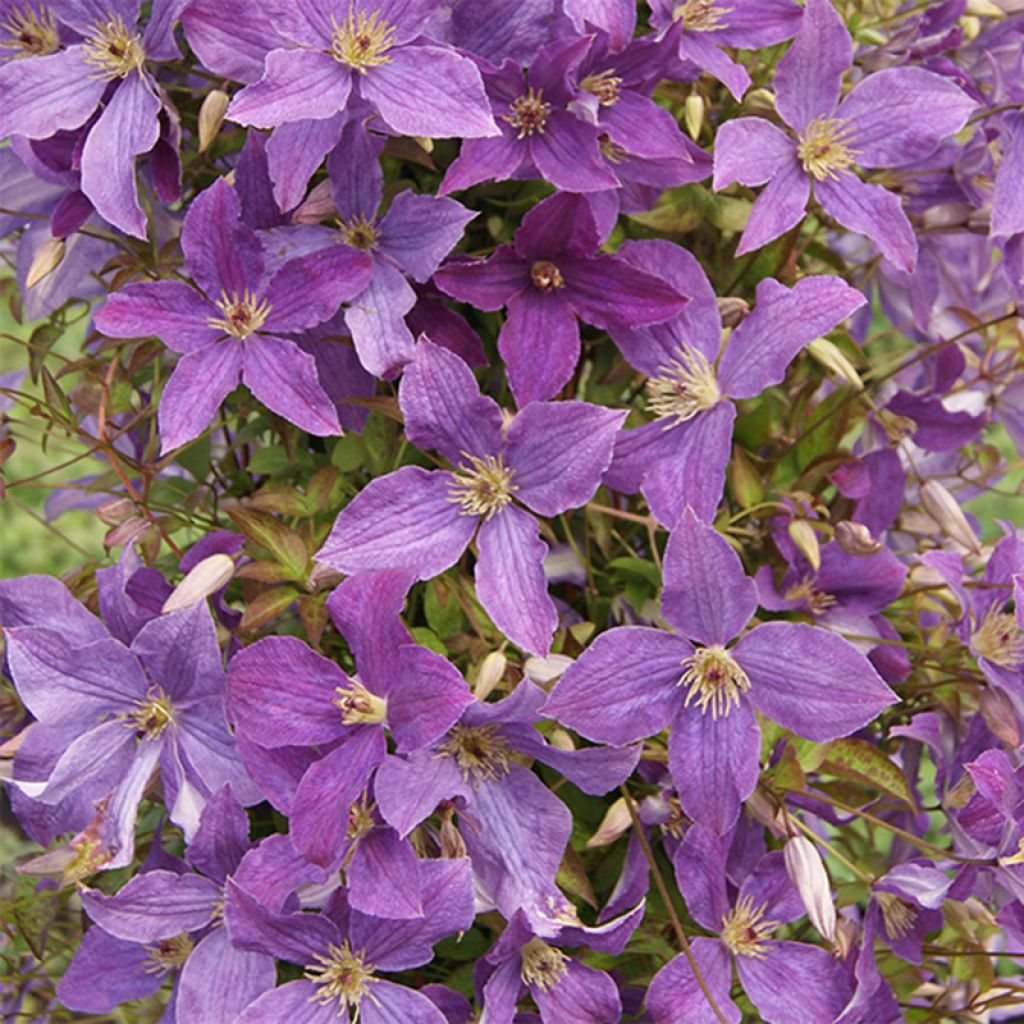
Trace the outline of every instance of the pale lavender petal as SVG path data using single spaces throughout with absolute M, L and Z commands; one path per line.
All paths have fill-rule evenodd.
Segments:
M 440 802 L 458 795 L 468 799 L 472 793 L 471 787 L 462 777 L 453 759 L 446 757 L 437 757 L 432 750 L 415 754 L 407 759 L 391 755 L 385 757 L 377 771 L 374 788 L 379 810 L 384 819 L 404 837 L 433 812 Z
M 872 168 L 897 166 L 924 159 L 932 154 L 944 140 L 960 131 L 977 103 L 951 81 L 933 72 L 912 66 L 882 70 L 861 80 L 841 103 L 836 113 L 851 134 L 849 143 L 860 166 Z
M 273 8 L 256 7 L 247 0 L 191 0 L 181 17 L 187 40 L 204 67 L 233 80 L 246 83 L 255 82 L 262 76 L 267 52 L 283 45 L 284 41 L 277 33 Z
M 852 42 L 842 18 L 829 0 L 807 0 L 801 26 L 791 46 L 778 65 L 775 76 L 776 108 L 790 127 L 799 132 L 815 117 L 832 115 L 838 102 L 844 73 L 852 65 Z
M 867 302 L 864 293 L 847 285 L 840 277 L 812 276 L 799 280 L 793 288 L 788 288 L 769 277 L 758 284 L 755 308 L 734 331 L 729 340 L 719 366 L 719 383 L 723 393 L 735 398 L 753 398 L 767 387 L 781 381 L 790 362 L 804 345 L 832 329 Z
M 246 87 L 236 94 L 226 114 L 229 118 L 242 124 L 263 128 L 272 128 L 288 122 L 303 120 L 322 120 L 333 116 L 346 106 L 352 86 L 351 71 L 325 52 L 303 49 L 278 49 L 270 52 L 266 58 L 264 74 L 260 81 Z
M 113 789 L 123 779 L 135 760 L 135 736 L 118 720 L 104 722 L 84 730 L 65 747 L 41 791 L 35 785 L 30 795 L 44 803 L 54 805 L 79 790 L 96 799 Z
M 135 157 L 151 150 L 158 140 L 160 128 L 158 120 L 161 104 L 154 84 L 142 72 L 129 75 L 115 90 L 99 119 L 89 132 L 81 155 L 82 189 L 102 217 L 128 234 L 144 240 L 147 236 L 147 219 L 137 196 Z
M 767 244 L 797 225 L 803 219 L 810 192 L 810 180 L 794 155 L 772 179 L 755 201 L 735 254 L 742 255 Z
M 508 430 L 506 445 L 506 463 L 514 472 L 513 481 L 518 499 L 540 515 L 555 516 L 571 508 L 582 506 L 593 497 L 611 460 L 615 437 L 625 418 L 625 413 L 577 401 L 565 401 L 554 403 L 530 403 L 518 413 Z
M 243 343 L 243 381 L 255 397 L 274 412 L 308 432 L 318 436 L 338 435 L 342 432 L 334 402 L 323 389 L 318 377 L 315 358 L 302 350 L 291 340 L 269 335 L 253 335 Z
M 415 355 L 405 372 L 399 389 L 399 401 L 405 421 L 406 434 L 411 442 L 421 448 L 434 448 L 456 465 L 463 463 L 465 455 L 480 456 L 498 454 L 502 444 L 502 420 L 500 407 L 491 398 L 480 394 L 479 386 L 471 370 L 457 355 L 422 338 L 416 347 Z
M 478 537 L 479 558 L 474 572 L 478 599 L 499 629 L 516 645 L 541 657 L 549 653 L 551 640 L 559 618 L 549 594 L 542 564 L 549 547 L 539 536 L 539 525 L 534 517 L 515 506 L 509 506 L 481 525 Z
M 155 334 L 176 352 L 184 353 L 209 346 L 223 334 L 223 330 L 209 326 L 208 318 L 218 315 L 214 307 L 195 289 L 181 281 L 162 280 L 157 282 L 133 283 L 112 294 L 95 313 L 94 322 L 97 330 L 112 338 L 142 338 Z
M 506 365 L 509 385 L 520 408 L 530 402 L 547 400 L 555 395 L 569 380 L 576 367 L 580 351 L 579 326 L 569 304 L 560 292 L 541 294 L 532 289 L 508 299 L 508 316 L 499 335 L 498 343 L 499 351 Z
M 224 399 L 238 384 L 241 376 L 242 352 L 240 344 L 229 340 L 182 356 L 163 391 L 158 411 L 158 420 L 163 452 L 169 452 L 196 438 L 208 427 Z
M 444 1015 L 425 995 L 417 991 L 380 979 L 374 985 L 372 991 L 374 999 L 365 999 L 361 1005 L 360 1019 L 366 1024 L 448 1024 Z
M 380 226 L 378 248 L 389 255 L 417 282 L 425 283 L 438 267 L 441 261 L 462 238 L 465 226 L 479 214 L 454 200 L 405 190 L 396 196 Z
M 164 870 L 154 870 L 135 876 L 113 896 L 108 896 L 96 889 L 83 889 L 81 893 L 83 905 L 92 920 L 110 934 L 125 940 L 144 943 L 171 937 L 183 932 L 199 931 L 211 921 L 215 905 L 220 897 L 220 888 L 216 883 L 196 875 L 182 875 Z
M 365 914 L 387 919 L 409 919 L 423 916 L 423 904 L 417 887 L 408 883 L 416 875 L 418 862 L 410 842 L 399 838 L 394 829 L 385 826 L 374 828 L 358 840 L 351 861 L 346 870 L 346 879 L 349 889 L 349 901 L 352 908 Z
M 1018 185 L 1024 178 L 1024 113 L 1009 113 L 1005 115 L 1005 126 L 1002 138 L 1003 150 L 999 166 L 996 172 L 995 189 L 992 202 L 992 212 L 991 231 L 994 236 L 1008 236 L 1024 232 L 1024 191 Z
M 120 1003 L 150 996 L 163 986 L 165 975 L 161 972 L 146 971 L 151 964 L 149 954 L 142 945 L 121 940 L 111 936 L 98 927 L 93 927 L 86 932 L 74 956 L 57 985 L 56 994 L 61 1003 L 70 1009 L 85 1013 L 106 1014 L 115 1009 Z
M 561 1024 L 613 1024 L 621 1019 L 622 1007 L 618 989 L 615 983 L 607 973 L 583 965 L 571 958 L 566 965 L 566 972 L 552 985 L 543 987 L 536 985 L 529 987 L 544 1021 L 557 1021 Z
M 602 795 L 619 786 L 630 776 L 637 765 L 641 750 L 641 744 L 619 747 L 606 746 L 564 750 L 546 743 L 535 728 L 508 726 L 504 732 L 518 750 L 556 770 L 580 789 L 589 794 Z
M 721 1024 L 721 1020 L 711 1008 L 684 955 L 680 954 L 657 973 L 648 988 L 646 1006 L 654 1024 Z M 729 1024 L 739 1024 L 743 1016 L 730 995 L 732 983 L 730 958 L 725 948 L 717 939 L 698 938 L 691 940 L 691 950 L 701 974 L 717 1006 Z
M 679 53 L 680 57 L 695 64 L 724 83 L 735 99 L 741 100 L 751 83 L 751 78 L 745 67 L 735 61 L 722 49 L 712 33 L 696 32 L 684 32 L 680 38 Z
M 144 625 L 132 642 L 131 651 L 138 658 L 151 681 L 156 683 L 176 702 L 192 701 L 211 696 L 219 697 L 223 694 L 224 676 L 216 630 L 208 604 L 202 600 L 190 607 L 155 618 Z
M 745 991 L 768 1024 L 833 1024 L 853 992 L 842 964 L 826 950 L 803 943 L 769 941 L 763 958 L 737 956 L 737 969 Z
M 336 115 L 329 118 L 292 121 L 279 125 L 266 142 L 266 155 L 269 175 L 273 183 L 273 195 L 280 209 L 286 211 L 293 210 L 304 198 L 309 181 L 324 159 L 338 143 L 345 123 L 343 115 Z
M 691 508 L 687 507 L 669 538 L 664 561 L 664 589 L 662 607 L 666 620 L 687 637 L 707 646 L 723 644 L 739 633 L 750 620 L 758 605 L 756 584 L 745 574 L 740 558 L 730 544 L 718 531 L 698 519 Z
M 572 664 L 556 684 L 540 714 L 555 720 L 593 741 L 623 744 L 651 737 L 666 728 L 683 701 L 678 685 L 684 662 L 694 651 L 688 642 L 671 634 L 645 627 L 619 627 L 599 635 L 579 659 Z
M 102 623 L 74 598 L 63 582 L 51 576 L 30 575 L 0 581 L 0 627 L 9 630 L 19 626 L 44 626 L 58 628 L 64 640 L 82 646 L 93 641 L 107 639 L 109 635 Z
M 851 173 L 843 173 L 836 179 L 829 178 L 815 183 L 815 195 L 824 210 L 846 228 L 869 237 L 888 260 L 910 274 L 915 268 L 918 248 L 916 236 L 898 196 L 879 185 L 866 184 Z
M 444 48 L 427 45 L 417 45 L 394 50 L 389 55 L 389 61 L 368 71 L 359 81 L 360 92 L 378 111 L 386 124 L 400 134 L 431 137 L 471 138 L 498 135 L 499 130 L 492 116 L 479 71 L 472 61 Z
M 714 189 L 721 189 L 736 181 L 749 186 L 763 185 L 790 163 L 795 152 L 795 143 L 786 133 L 765 119 L 758 117 L 746 117 L 728 121 L 717 132 L 714 150 Z
M 272 989 L 277 981 L 274 959 L 264 954 L 240 950 L 233 947 L 225 928 L 216 928 L 201 939 L 189 956 L 181 972 L 177 993 L 176 1020 L 193 1024 L 221 1024 L 231 1021 L 263 993 Z M 295 1018 L 289 1015 L 288 1020 L 295 1024 Z
M 731 707 L 727 714 L 716 719 L 692 705 L 681 713 L 672 726 L 669 739 L 669 767 L 684 811 L 692 818 L 719 834 L 727 832 L 737 820 L 742 802 L 753 792 L 758 779 L 761 733 L 756 716 L 749 702 L 741 697 L 739 704 Z
M 883 681 L 865 656 L 840 636 L 820 628 L 798 623 L 770 622 L 759 626 L 743 637 L 733 650 L 734 657 L 751 679 L 750 698 L 763 714 L 800 735 L 819 742 L 848 735 L 875 718 L 881 710 L 897 701 L 897 697 Z
M 407 645 L 402 648 L 388 692 L 388 708 L 387 723 L 399 753 L 414 751 L 436 741 L 453 726 L 467 706 L 473 703 L 473 698 L 460 672 L 443 656 L 425 647 Z
M 418 467 L 409 466 L 370 482 L 339 515 L 328 539 L 316 558 L 346 573 L 393 568 L 408 568 L 424 579 L 437 575 L 455 563 L 467 546 L 476 528 L 477 517 L 462 514 L 450 496 L 454 478 L 448 472 L 430 472 Z
M 414 340 L 404 318 L 412 309 L 416 301 L 415 292 L 398 269 L 380 260 L 374 260 L 372 277 L 368 285 L 345 312 L 345 320 L 362 366 L 374 375 L 383 378 L 394 376 L 414 355 Z
M 563 7 L 566 15 L 571 18 L 578 32 L 585 33 L 587 25 L 601 29 L 608 34 L 611 45 L 614 50 L 621 50 L 632 38 L 636 24 L 637 14 L 636 5 L 630 0 L 564 0 Z
M 284 1020 L 290 1024 L 337 1024 L 338 1016 L 335 1005 L 319 1003 L 316 999 L 318 989 L 309 981 L 302 979 L 289 982 L 262 995 L 244 1009 L 231 1024 L 280 1024 Z

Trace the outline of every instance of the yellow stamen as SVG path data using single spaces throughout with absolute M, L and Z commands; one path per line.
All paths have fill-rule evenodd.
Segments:
M 13 9 L 5 20 L 0 23 L 0 31 L 9 38 L 0 40 L 0 49 L 21 51 L 15 54 L 15 59 L 20 57 L 49 55 L 59 50 L 59 38 L 53 16 L 45 7 L 40 6 L 37 10 L 27 4 L 22 10 Z
M 166 694 L 158 687 L 154 687 L 147 694 L 147 701 L 139 702 L 135 709 L 118 716 L 125 726 L 136 731 L 140 738 L 157 739 L 167 727 L 174 723 L 174 708 Z
M 85 43 L 85 59 L 95 70 L 92 77 L 110 81 L 119 78 L 125 78 L 133 71 L 140 71 L 145 61 L 145 54 L 140 40 L 118 15 L 105 23 L 97 23 Z
M 721 28 L 724 17 L 734 9 L 725 5 L 718 0 L 688 0 L 676 7 L 673 13 L 673 19 L 681 23 L 683 28 L 690 31 L 705 32 L 711 31 Z
M 542 100 L 542 90 L 535 90 L 530 86 L 526 92 L 515 99 L 510 105 L 510 112 L 501 117 L 517 130 L 519 139 L 532 135 L 536 132 L 543 133 L 547 119 L 552 110 L 551 105 Z
M 913 927 L 918 915 L 916 909 L 907 901 L 891 893 L 883 891 L 876 891 L 875 896 L 881 910 L 886 929 L 891 938 L 903 938 Z
M 622 79 L 612 73 L 612 68 L 596 74 L 587 76 L 579 83 L 582 89 L 596 96 L 601 106 L 611 106 L 619 101 Z
M 350 686 L 343 688 L 336 688 L 335 692 L 338 696 L 331 701 L 342 711 L 342 719 L 345 725 L 368 724 L 380 724 L 386 721 L 387 713 L 387 700 L 370 692 L 359 681 L 353 681 Z
M 522 982 L 528 986 L 533 986 L 544 992 L 552 990 L 567 972 L 569 957 L 563 952 L 545 943 L 537 938 L 532 938 L 521 950 L 521 969 L 520 974 Z
M 977 655 L 994 664 L 1006 668 L 1015 668 L 1024 663 L 1024 633 L 1018 624 L 1014 613 L 1001 611 L 998 605 L 994 605 L 986 614 L 981 623 L 971 636 L 970 643 Z
M 438 747 L 438 757 L 450 757 L 454 759 L 465 780 L 475 784 L 500 778 L 507 774 L 513 753 L 504 737 L 497 735 L 497 725 L 466 726 L 458 724 L 451 729 L 445 742 Z
M 374 1006 L 380 1003 L 369 988 L 378 981 L 374 976 L 375 966 L 365 962 L 365 952 L 353 953 L 347 939 L 339 946 L 330 944 L 326 955 L 320 954 L 315 956 L 316 964 L 306 966 L 305 977 L 319 988 L 308 1000 L 325 1007 L 337 999 L 339 1005 L 338 1017 L 347 1017 L 349 1008 L 355 1008 L 350 1024 L 358 1024 L 361 1000 L 367 997 Z
M 452 473 L 453 482 L 449 494 L 449 500 L 460 505 L 460 514 L 482 516 L 487 520 L 511 502 L 513 493 L 518 489 L 511 483 L 514 471 L 505 467 L 502 455 L 477 457 L 463 453 L 470 467 L 460 469 Z
M 742 668 L 722 646 L 716 645 L 696 650 L 694 654 L 682 662 L 685 670 L 677 685 L 689 687 L 684 701 L 687 707 L 696 698 L 698 708 L 703 715 L 710 708 L 713 720 L 728 716 L 733 707 L 739 707 L 741 694 L 750 690 L 750 680 Z
M 271 311 L 271 305 L 265 300 L 261 300 L 251 291 L 245 290 L 241 296 L 236 293 L 228 294 L 224 291 L 215 305 L 222 312 L 222 317 L 207 317 L 207 324 L 211 327 L 223 330 L 236 338 L 245 339 L 264 325 Z
M 858 154 L 849 144 L 850 131 L 847 119 L 831 118 L 820 116 L 811 121 L 801 134 L 797 149 L 797 154 L 807 172 L 819 182 L 828 178 L 838 179 L 840 173 L 853 165 Z
M 359 216 L 347 222 L 341 220 L 340 227 L 345 244 L 364 251 L 372 250 L 378 239 L 379 233 L 375 226 L 375 219 Z
M 184 964 L 192 952 L 193 944 L 187 934 L 182 933 L 171 938 L 161 940 L 156 944 L 143 947 L 148 956 L 143 968 L 145 973 L 153 975 L 163 974 Z
M 784 594 L 785 600 L 805 602 L 812 612 L 819 613 L 837 604 L 835 596 L 816 588 L 812 579 L 807 577 L 789 588 Z
M 701 412 L 713 407 L 721 400 L 721 393 L 714 368 L 701 352 L 684 342 L 679 342 L 679 356 L 660 368 L 661 372 L 647 381 L 648 406 L 657 418 L 666 420 L 665 430 L 696 416 Z
M 330 53 L 335 60 L 352 68 L 361 74 L 365 74 L 368 68 L 390 63 L 391 58 L 386 55 L 393 45 L 396 29 L 382 19 L 379 10 L 368 13 L 360 11 L 357 15 L 351 8 L 345 20 L 339 23 L 332 18 L 333 33 Z
M 766 904 L 754 907 L 752 897 L 748 895 L 740 898 L 731 912 L 723 916 L 721 936 L 723 942 L 734 955 L 763 960 L 767 952 L 765 944 L 777 926 L 779 922 L 764 919 Z

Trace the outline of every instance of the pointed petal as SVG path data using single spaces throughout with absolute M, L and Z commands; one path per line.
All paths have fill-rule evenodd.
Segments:
M 414 340 L 404 319 L 416 303 L 416 294 L 399 270 L 380 259 L 374 259 L 371 279 L 366 287 L 345 312 L 345 321 L 362 366 L 374 375 L 383 378 L 390 378 L 406 365 L 414 354 Z
M 669 739 L 669 767 L 684 811 L 692 818 L 720 835 L 726 833 L 737 820 L 742 802 L 753 792 L 758 779 L 761 732 L 751 704 L 741 696 L 739 706 L 733 706 L 727 714 L 716 719 L 692 706 L 679 715 L 672 727 Z
M 754 186 L 765 184 L 791 162 L 795 149 L 795 143 L 786 133 L 762 117 L 746 117 L 728 121 L 720 127 L 715 141 L 713 186 L 717 191 L 737 181 L 745 185 Z
M 418 283 L 425 283 L 438 267 L 441 261 L 461 239 L 466 225 L 479 214 L 454 200 L 405 190 L 395 196 L 382 223 L 378 246 L 381 251 L 387 253 Z
M 729 909 L 727 893 L 727 876 L 726 872 L 729 850 L 734 836 L 731 832 L 721 835 L 699 823 L 694 823 L 687 831 L 673 857 L 676 880 L 690 915 L 703 927 L 713 932 L 718 932 Z
M 202 938 L 191 953 L 182 970 L 178 985 L 176 1010 L 177 1020 L 198 1024 L 221 1024 L 231 1021 L 259 996 L 273 988 L 276 981 L 276 971 L 273 959 L 265 954 L 242 951 L 232 946 L 225 928 L 217 928 Z M 290 1024 L 296 1024 L 295 1017 L 288 1016 Z
M 481 525 L 478 539 L 479 559 L 475 568 L 475 579 L 478 598 L 494 622 L 514 644 L 541 657 L 549 653 L 551 640 L 559 618 L 548 592 L 542 564 L 549 547 L 539 538 L 539 525 L 534 517 L 515 506 L 509 506 Z
M 226 342 L 187 354 L 180 359 L 163 391 L 158 412 L 158 419 L 163 453 L 172 451 L 202 434 L 212 421 L 225 397 L 238 385 L 241 374 L 242 355 L 241 346 L 232 342 Z
M 382 817 L 404 837 L 433 812 L 440 802 L 458 795 L 467 798 L 473 793 L 470 785 L 463 780 L 453 760 L 448 757 L 437 757 L 433 751 L 422 751 L 406 759 L 391 755 L 385 757 L 379 768 L 375 779 L 374 790 Z
M 479 386 L 469 367 L 455 354 L 422 338 L 416 347 L 415 355 L 405 372 L 399 389 L 399 401 L 405 421 L 405 430 L 410 441 L 418 447 L 435 449 L 456 465 L 463 463 L 465 455 L 480 456 L 497 454 L 502 446 L 502 412 L 492 398 L 480 394 Z
M 654 1024 L 721 1024 L 721 1018 L 713 1012 L 685 956 L 681 954 L 660 970 L 651 982 L 647 995 L 646 1004 Z M 730 959 L 725 947 L 716 939 L 698 938 L 691 941 L 691 950 L 701 975 L 717 1006 L 729 1024 L 740 1024 L 742 1014 L 730 996 L 732 977 Z
M 352 859 L 346 871 L 350 905 L 356 910 L 375 917 L 400 920 L 423 916 L 423 906 L 417 886 L 409 886 L 409 879 L 416 876 L 418 861 L 409 842 L 400 838 L 391 827 L 377 827 L 359 839 Z
M 530 287 L 528 263 L 511 245 L 501 245 L 487 260 L 458 258 L 448 262 L 434 276 L 434 284 L 446 294 L 460 301 L 470 303 L 482 310 L 495 311 L 506 305 L 511 298 L 523 289 Z
M 289 334 L 320 324 L 335 315 L 342 303 L 353 299 L 361 293 L 370 282 L 372 272 L 371 261 L 367 254 L 343 245 L 333 245 L 288 261 L 270 280 L 264 296 L 271 308 L 267 324 L 267 331 Z
M 666 321 L 679 314 L 688 300 L 660 277 L 639 270 L 611 255 L 601 254 L 591 259 L 574 261 L 562 267 L 567 281 L 566 298 L 580 317 L 587 322 L 603 328 L 614 326 L 635 326 Z
M 553 985 L 531 986 L 530 990 L 542 1016 L 542 1020 L 557 1021 L 561 1024 L 610 1024 L 621 1019 L 622 1007 L 618 989 L 614 981 L 604 972 L 583 965 L 571 958 L 566 965 L 566 971 Z
M 320 1004 L 316 998 L 318 990 L 312 983 L 304 979 L 286 983 L 265 993 L 248 1005 L 231 1024 L 280 1024 L 283 1020 L 291 1024 L 336 1024 L 339 1016 L 333 1004 Z
M 443 656 L 424 647 L 405 645 L 397 659 L 396 676 L 389 690 L 387 724 L 400 754 L 420 749 L 440 739 L 459 719 L 466 707 L 473 703 L 473 698 L 460 672 Z
M 1024 232 L 1024 191 L 1019 188 L 1019 182 L 1024 179 L 1024 113 L 1007 113 L 1003 138 L 1003 154 L 996 173 L 995 188 L 992 204 L 992 216 L 991 231 L 994 236 L 1008 236 Z
M 325 545 L 315 557 L 346 573 L 393 568 L 407 568 L 417 573 L 419 579 L 427 579 L 444 571 L 458 560 L 476 529 L 477 517 L 462 514 L 451 499 L 452 475 L 446 472 L 432 472 L 410 466 L 371 481 L 339 515 Z
M 506 365 L 509 385 L 520 408 L 530 402 L 547 400 L 555 395 L 570 379 L 579 359 L 580 347 L 579 327 L 572 311 L 562 292 L 543 294 L 531 289 L 509 298 L 506 320 L 499 335 L 498 343 L 499 351 Z
M 589 747 L 571 750 L 563 750 L 545 742 L 535 728 L 527 727 L 521 733 L 510 726 L 507 733 L 513 740 L 515 746 L 525 754 L 552 767 L 584 792 L 595 795 L 602 795 L 619 786 L 630 776 L 637 765 L 641 751 L 641 744 L 636 744 L 626 747 Z
M 618 181 L 602 157 L 595 127 L 579 119 L 567 111 L 555 111 L 548 118 L 544 131 L 530 136 L 529 143 L 531 156 L 542 176 L 565 192 L 580 193 L 600 192 L 618 186 Z
M 354 118 L 345 124 L 338 144 L 330 148 L 327 166 L 332 195 L 341 220 L 346 223 L 361 218 L 374 221 L 383 198 L 383 175 L 379 159 L 386 140 L 381 136 L 370 132 L 363 121 Z
M 518 413 L 508 430 L 506 445 L 507 465 L 514 470 L 513 482 L 517 489 L 516 497 L 541 516 L 555 516 L 571 508 L 582 506 L 593 497 L 610 462 L 615 438 L 625 418 L 624 413 L 577 401 L 566 401 L 554 403 L 530 403 Z
M 723 392 L 734 398 L 753 398 L 767 387 L 782 380 L 790 362 L 804 345 L 832 329 L 867 302 L 864 294 L 837 277 L 811 276 L 802 279 L 790 290 L 769 277 L 758 284 L 755 310 L 733 331 L 719 365 L 719 383 Z
M 19 626 L 40 626 L 57 628 L 64 640 L 81 646 L 97 640 L 109 639 L 108 631 L 98 619 L 73 597 L 68 589 L 60 580 L 50 576 L 28 575 L 12 579 L 0 580 L 0 627 L 9 630 Z
M 750 698 L 763 714 L 809 739 L 822 742 L 848 735 L 875 718 L 882 709 L 896 702 L 898 698 L 882 680 L 866 657 L 843 638 L 823 629 L 799 623 L 771 622 L 762 624 L 743 637 L 733 650 L 733 654 L 751 680 Z
M 361 1020 L 366 1024 L 448 1024 L 444 1015 L 424 994 L 382 979 L 377 981 L 372 990 L 375 999 L 365 1001 L 361 1008 Z
M 120 1003 L 150 996 L 163 986 L 164 973 L 147 971 L 147 966 L 151 966 L 149 955 L 144 946 L 114 938 L 97 926 L 88 930 L 57 986 L 57 997 L 64 1006 L 83 1013 L 106 1014 L 115 1009 Z
M 664 592 L 662 598 L 663 613 L 671 624 L 687 637 L 707 646 L 723 644 L 738 634 L 750 620 L 758 605 L 756 585 L 745 573 L 740 558 L 722 535 L 712 527 L 700 521 L 688 506 L 670 536 L 664 559 Z
M 764 246 L 797 225 L 803 219 L 810 194 L 810 182 L 800 163 L 796 159 L 794 155 L 771 180 L 755 201 L 735 254 L 742 255 Z
M 831 1024 L 838 1016 L 853 993 L 841 963 L 825 950 L 801 942 L 773 942 L 766 943 L 768 948 L 763 958 L 737 957 L 737 968 L 743 987 L 768 1024 Z
M 593 741 L 623 744 L 655 735 L 667 726 L 683 701 L 678 686 L 683 662 L 693 653 L 690 644 L 674 635 L 645 627 L 618 627 L 600 635 L 569 668 L 556 684 L 540 714 L 558 721 Z
M 503 181 L 516 176 L 529 154 L 528 142 L 518 139 L 512 130 L 503 130 L 501 135 L 479 139 L 467 139 L 462 144 L 459 155 L 449 166 L 438 188 L 438 194 L 444 196 L 488 180 Z
M 328 118 L 291 121 L 278 126 L 266 142 L 267 171 L 273 183 L 273 194 L 278 207 L 284 211 L 291 211 L 302 202 L 311 178 L 326 157 L 338 145 L 344 124 L 344 115 L 338 114 Z
M 224 689 L 224 675 L 215 626 L 207 602 L 199 602 L 190 607 L 152 619 L 142 627 L 132 643 L 131 651 L 140 661 L 150 680 L 157 683 L 174 701 L 183 702 L 212 696 L 220 698 Z
M 157 334 L 172 350 L 184 353 L 209 346 L 224 333 L 208 325 L 208 318 L 217 315 L 215 308 L 195 289 L 181 281 L 162 280 L 157 282 L 131 284 L 111 295 L 96 312 L 94 322 L 97 330 L 112 338 L 139 338 Z
M 222 883 L 229 874 L 233 873 L 250 846 L 248 816 L 229 786 L 225 785 L 217 790 L 209 799 L 202 813 L 200 825 L 187 850 L 186 857 L 189 864 L 206 876 Z

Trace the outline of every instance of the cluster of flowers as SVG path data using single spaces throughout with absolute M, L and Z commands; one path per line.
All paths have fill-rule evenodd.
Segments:
M 1024 426 L 1024 14 L 1014 0 L 944 0 L 940 3 L 750 0 L 0 0 L 0 238 L 14 272 L 3 293 L 30 330 L 22 369 L 2 378 L 1 468 L 33 424 L 94 456 L 97 473 L 53 490 L 48 515 L 88 506 L 109 525 L 106 562 L 0 582 L 0 771 L 21 831 L 37 846 L 1 884 L 4 1020 L 157 1020 L 187 1024 L 469 1023 L 838 1024 L 1017 1020 L 1024 1004 L 1024 500 L 1015 497 Z M 53 348 L 82 321 L 88 332 L 70 359 Z

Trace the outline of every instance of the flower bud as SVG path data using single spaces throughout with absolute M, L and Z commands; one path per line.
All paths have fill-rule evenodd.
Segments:
M 733 296 L 725 296 L 717 299 L 717 304 L 724 328 L 736 328 L 746 317 L 750 310 L 750 305 L 746 300 Z
M 198 119 L 199 145 L 198 149 L 200 153 L 204 152 L 214 140 L 222 125 L 229 103 L 229 96 L 224 90 L 216 89 L 207 94 L 201 106 Z
M 315 593 L 335 586 L 342 581 L 344 575 L 322 562 L 314 562 L 313 566 L 308 575 L 306 585 L 308 591 Z
M 109 526 L 115 526 L 125 522 L 132 516 L 136 514 L 136 507 L 134 502 L 125 497 L 111 498 L 96 507 L 96 515 L 103 523 Z
M 598 828 L 586 844 L 586 848 L 591 849 L 607 845 L 613 842 L 627 831 L 631 826 L 632 821 L 628 806 L 625 799 L 620 797 L 608 809 Z
M 507 658 L 501 651 L 495 651 L 489 653 L 481 663 L 473 687 L 474 696 L 479 700 L 486 700 L 504 676 L 507 666 Z
M 843 551 L 854 556 L 865 557 L 876 553 L 883 549 L 883 544 L 874 537 L 865 525 L 847 520 L 843 520 L 836 525 L 835 532 L 836 539 Z
M 528 679 L 538 685 L 543 685 L 552 682 L 564 673 L 574 660 L 564 655 L 552 654 L 542 658 L 538 657 L 532 657 L 527 659 L 523 667 Z
M 65 244 L 63 239 L 51 237 L 40 246 L 34 256 L 26 276 L 25 287 L 30 288 L 37 284 L 55 270 L 63 260 L 65 253 Z
M 1001 18 L 1005 17 L 1005 12 L 991 0 L 967 0 L 964 14 L 968 16 L 979 17 Z
M 790 838 L 784 848 L 784 857 L 787 873 L 800 894 L 809 919 L 822 936 L 831 941 L 836 937 L 836 913 L 829 880 L 823 861 L 815 845 L 802 835 Z
M 235 565 L 231 557 L 225 554 L 219 553 L 200 560 L 186 575 L 167 599 L 161 609 L 164 614 L 193 606 L 226 585 L 234 575 Z
M 292 216 L 293 223 L 302 224 L 317 224 L 322 220 L 337 213 L 336 206 L 331 190 L 331 184 L 328 179 L 315 185 L 303 203 L 298 206 Z
M 987 686 L 981 693 L 979 700 L 979 707 L 984 720 L 990 731 L 1005 745 L 1016 750 L 1021 744 L 1020 724 L 1012 701 L 1004 692 Z
M 820 547 L 817 535 L 810 522 L 804 519 L 790 519 L 787 529 L 790 537 L 797 548 L 805 557 L 816 572 L 820 569 L 821 562 Z
M 811 355 L 828 370 L 845 382 L 859 391 L 864 390 L 864 385 L 856 369 L 849 360 L 837 346 L 825 338 L 816 338 L 806 346 Z
M 699 136 L 703 124 L 705 112 L 705 103 L 703 97 L 695 93 L 686 98 L 684 109 L 684 118 L 687 130 L 692 139 L 696 140 Z
M 980 542 L 958 503 L 948 489 L 936 480 L 928 480 L 920 486 L 922 504 L 927 512 L 950 539 L 975 554 L 979 554 L 981 549 Z
M 551 746 L 559 750 L 567 752 L 573 752 L 576 748 L 573 740 L 570 734 L 564 729 L 557 727 L 548 735 L 548 740 Z

